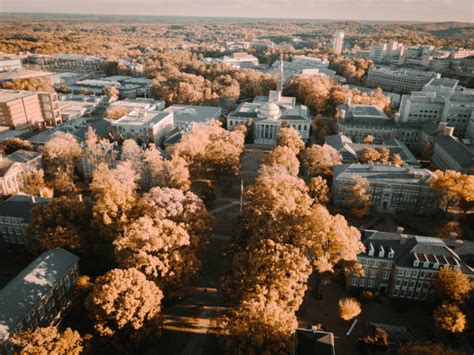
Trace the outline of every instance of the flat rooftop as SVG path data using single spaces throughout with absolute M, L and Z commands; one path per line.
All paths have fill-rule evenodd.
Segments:
M 126 125 L 135 126 L 140 126 L 144 125 L 155 124 L 169 116 L 171 113 L 168 111 L 131 111 L 130 113 L 123 117 L 113 123 L 114 126 Z
M 33 92 L 28 91 L 8 90 L 0 90 L 0 102 L 7 102 L 19 99 L 30 96 L 35 95 L 35 93 Z
M 173 105 L 164 110 L 169 112 L 173 112 L 175 122 L 205 122 L 212 119 L 218 118 L 222 114 L 222 110 L 220 107 L 206 106 L 182 105 Z
M 433 79 L 425 85 L 428 87 L 430 86 L 435 87 L 443 87 L 448 88 L 455 89 L 458 84 L 459 81 L 455 79 L 445 78 L 433 78 Z
M 51 72 L 43 71 L 37 71 L 22 69 L 18 69 L 20 70 L 5 72 L 1 72 L 0 75 L 0 82 L 8 81 L 12 81 L 21 79 L 30 78 L 35 78 L 49 76 L 53 74 Z

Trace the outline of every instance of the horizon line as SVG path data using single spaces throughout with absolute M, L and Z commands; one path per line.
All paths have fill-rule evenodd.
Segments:
M 30 12 L 26 11 L 4 12 L 0 11 L 0 17 L 3 15 L 74 15 L 97 16 L 105 16 L 118 17 L 122 16 L 149 17 L 177 18 L 216 19 L 239 19 L 246 20 L 244 19 L 257 20 L 281 20 L 300 21 L 320 21 L 343 22 L 374 22 L 397 23 L 420 24 L 432 24 L 449 23 L 470 24 L 474 24 L 474 19 L 472 22 L 455 20 L 432 21 L 426 20 L 387 20 L 365 19 L 354 19 L 332 18 L 315 18 L 269 17 L 245 16 L 247 17 L 235 16 L 212 16 L 190 15 L 156 15 L 134 14 L 121 14 L 99 13 L 66 12 Z

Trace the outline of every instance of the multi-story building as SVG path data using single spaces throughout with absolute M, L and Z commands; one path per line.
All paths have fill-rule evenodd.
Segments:
M 100 72 L 106 59 L 98 57 L 83 55 L 58 54 L 56 55 L 41 55 L 33 54 L 27 58 L 27 63 L 39 65 L 55 71 L 68 71 L 86 73 Z
M 45 126 L 55 126 L 62 122 L 59 110 L 58 98 L 56 93 L 37 92 L 8 90 L 0 90 L 0 126 L 7 126 L 11 129 L 19 130 L 28 129 L 32 129 Z
M 446 122 L 449 126 L 454 127 L 454 134 L 458 137 L 463 138 L 465 135 L 470 122 L 471 116 L 474 109 L 474 93 L 461 93 L 450 96 L 446 98 L 443 112 L 442 117 L 442 122 Z
M 17 59 L 0 59 L 0 72 L 10 71 L 14 70 L 18 70 L 22 68 L 22 65 L 21 60 Z
M 404 44 L 394 41 L 389 41 L 391 42 L 380 44 L 375 44 L 370 46 L 369 53 L 369 58 L 377 62 L 388 62 L 395 59 L 398 63 L 399 58 L 404 52 Z
M 164 111 L 173 113 L 174 127 L 180 130 L 186 130 L 196 123 L 202 123 L 210 121 L 219 119 L 222 115 L 222 108 L 218 107 L 210 106 L 184 105 L 172 105 L 165 109 Z
M 395 137 L 395 122 L 391 119 L 378 107 L 374 105 L 366 105 L 350 104 L 350 98 L 347 98 L 345 104 L 338 106 L 339 118 L 337 122 L 337 131 L 349 137 L 356 142 L 361 142 L 366 136 L 371 135 L 374 137 L 374 143 L 380 143 L 385 140 Z
M 23 330 L 33 330 L 38 326 L 47 326 L 56 319 L 61 317 L 62 312 L 70 305 L 70 290 L 79 276 L 78 265 L 79 257 L 61 248 L 57 248 L 42 254 L 31 263 L 0 291 L 0 352 L 9 354 L 14 352 L 12 346 L 7 339 Z
M 349 163 L 357 163 L 360 155 L 363 150 L 367 148 L 379 149 L 384 148 L 388 150 L 391 156 L 398 154 L 405 164 L 417 167 L 419 164 L 415 156 L 411 152 L 405 144 L 395 139 L 390 139 L 385 141 L 381 144 L 365 143 L 354 143 L 351 138 L 339 133 L 338 135 L 326 136 L 325 140 L 325 144 L 330 145 L 340 153 L 342 158 L 342 163 L 348 164 Z
M 448 97 L 455 94 L 460 87 L 458 85 L 459 81 L 455 79 L 445 78 L 432 78 L 427 84 L 422 87 L 422 92 L 426 92 L 435 93 L 439 96 L 444 97 Z
M 4 243 L 11 244 L 26 244 L 26 230 L 30 222 L 32 209 L 35 207 L 44 205 L 48 203 L 49 199 L 38 197 L 23 195 L 16 195 L 0 203 L 0 238 Z
M 474 174 L 474 146 L 472 145 L 470 140 L 463 141 L 453 135 L 454 129 L 453 127 L 444 127 L 444 131 L 435 136 L 433 140 L 433 150 L 431 160 L 437 167 L 443 170 L 453 170 L 468 174 Z
M 413 91 L 421 91 L 424 85 L 428 83 L 433 77 L 440 77 L 438 73 L 411 69 L 393 69 L 386 67 L 373 66 L 368 69 L 367 84 L 377 86 L 385 90 L 400 93 L 409 93 Z
M 361 278 L 353 273 L 346 278 L 346 286 L 370 290 L 393 297 L 415 300 L 426 300 L 429 296 L 433 280 L 443 266 L 455 270 L 460 270 L 474 281 L 474 270 L 463 262 L 456 251 L 463 245 L 463 240 L 447 239 L 404 234 L 403 228 L 399 227 L 396 233 L 392 233 L 369 230 L 363 230 L 361 239 L 365 247 L 365 252 L 358 255 L 357 260 L 364 268 L 364 274 Z
M 422 214 L 435 212 L 438 208 L 438 201 L 436 193 L 430 188 L 429 183 L 433 177 L 433 173 L 426 169 L 419 169 L 411 167 L 399 167 L 395 165 L 369 164 L 341 164 L 333 167 L 333 201 L 335 205 L 345 207 L 350 207 L 350 198 L 353 186 L 361 178 L 365 179 L 369 184 L 367 192 L 371 199 L 371 205 L 374 210 L 387 213 L 395 213 L 399 211 L 409 211 Z
M 333 50 L 335 54 L 339 54 L 342 52 L 344 39 L 344 32 L 340 31 L 336 31 L 334 34 L 333 39 Z
M 258 58 L 245 52 L 236 52 L 229 56 L 225 56 L 221 58 L 205 58 L 204 61 L 209 64 L 223 64 L 231 66 L 237 68 L 252 68 L 258 66 L 259 62 Z
M 336 78 L 336 73 L 334 70 L 328 69 L 329 62 L 316 58 L 304 56 L 293 56 L 291 61 L 275 61 L 272 66 L 267 72 L 271 74 L 278 75 L 283 69 L 283 77 L 284 83 L 287 83 L 297 75 L 320 76 Z
M 5 157 L 0 157 L 0 196 L 6 196 L 16 194 L 21 191 L 21 189 L 27 181 L 29 171 L 40 168 L 41 164 L 41 153 L 23 150 L 19 150 Z
M 128 113 L 128 114 L 112 123 L 112 132 L 117 138 L 138 140 L 145 144 L 152 143 L 158 146 L 163 143 L 165 135 L 169 133 L 173 129 L 174 123 L 173 112 L 163 111 L 142 111 L 136 110 Z
M 311 120 L 309 111 L 307 107 L 303 105 L 296 105 L 296 97 L 283 97 L 281 91 L 270 91 L 269 96 L 257 96 L 252 103 L 241 103 L 236 110 L 230 113 L 227 118 L 227 125 L 228 129 L 234 129 L 237 125 L 246 123 L 249 119 L 253 120 L 254 128 L 254 143 L 259 144 L 270 145 L 274 143 L 278 137 L 278 132 L 284 123 L 296 129 L 304 141 L 308 140 L 311 126 Z
M 116 101 L 109 105 L 110 108 L 123 108 L 129 112 L 134 110 L 151 111 L 160 111 L 165 109 L 165 102 L 152 99 L 148 98 L 138 98 L 134 99 L 128 99 Z
M 438 122 L 441 120 L 444 109 L 445 102 L 444 98 L 439 96 L 436 92 L 412 92 L 411 95 L 404 95 L 403 94 L 399 111 L 399 118 L 400 122 L 416 122 L 416 123 L 428 121 Z

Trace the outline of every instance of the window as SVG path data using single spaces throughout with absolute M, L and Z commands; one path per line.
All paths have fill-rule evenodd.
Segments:
M 366 280 L 364 279 L 360 279 L 360 286 L 361 286 L 365 287 L 366 283 Z
M 373 288 L 375 283 L 375 281 L 373 280 L 369 280 L 368 283 L 368 287 Z
M 375 270 L 371 270 L 370 273 L 370 278 L 375 278 L 377 273 L 377 271 Z

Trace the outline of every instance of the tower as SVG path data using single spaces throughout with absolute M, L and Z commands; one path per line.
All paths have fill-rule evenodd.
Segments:
M 341 53 L 343 46 L 344 36 L 344 32 L 340 31 L 336 31 L 334 34 L 333 41 L 333 47 L 334 53 L 339 54 Z
M 284 69 L 283 58 L 281 55 L 280 59 L 280 63 L 277 76 L 277 91 L 280 97 L 283 89 L 284 79 Z

